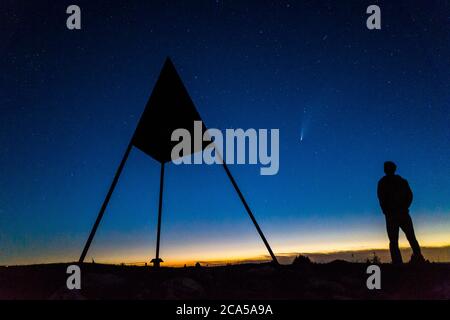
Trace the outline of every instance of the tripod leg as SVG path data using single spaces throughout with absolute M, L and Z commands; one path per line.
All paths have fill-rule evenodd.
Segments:
M 160 178 L 159 203 L 158 208 L 158 216 L 157 231 L 156 252 L 156 257 L 153 261 L 155 267 L 159 267 L 162 260 L 159 256 L 160 246 L 161 221 L 162 211 L 163 190 L 164 182 L 164 167 L 165 165 L 162 161 L 161 165 Z
M 279 264 L 277 259 L 272 250 L 261 229 L 258 224 L 253 214 L 244 197 L 237 184 L 227 166 L 225 162 L 222 159 L 222 163 L 227 175 L 236 191 L 247 212 L 256 228 L 268 251 L 272 258 L 273 262 L 277 265 Z
M 91 231 L 83 250 L 81 255 L 79 259 L 79 263 L 83 263 L 92 241 L 94 237 L 99 224 L 104 214 L 106 208 L 117 183 L 124 166 L 126 162 L 132 147 L 132 143 L 131 140 L 126 150 L 112 182 L 108 192 L 105 198 L 96 220 Z

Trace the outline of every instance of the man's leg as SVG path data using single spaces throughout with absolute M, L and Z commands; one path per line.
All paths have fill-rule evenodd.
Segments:
M 417 257 L 422 256 L 420 246 L 416 238 L 413 226 L 413 223 L 411 218 L 409 214 L 407 214 L 402 218 L 400 226 L 403 231 L 405 234 L 408 241 L 409 242 L 413 252 L 413 254 L 417 256 Z
M 386 216 L 386 225 L 388 237 L 390 242 L 389 245 L 391 255 L 391 259 L 393 264 L 401 264 L 403 263 L 401 254 L 398 243 L 399 233 L 399 226 L 397 220 L 392 217 L 390 217 Z

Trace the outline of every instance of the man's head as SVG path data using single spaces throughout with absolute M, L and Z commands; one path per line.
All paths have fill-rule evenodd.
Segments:
M 384 164 L 384 171 L 386 175 L 394 175 L 397 168 L 396 164 L 394 162 L 390 161 L 386 161 Z

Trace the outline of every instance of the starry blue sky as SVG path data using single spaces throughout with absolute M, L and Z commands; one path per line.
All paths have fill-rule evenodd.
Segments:
M 382 9 L 382 30 L 370 31 L 365 27 L 367 1 L 255 1 L 211 0 L 183 1 L 76 1 L 82 12 L 82 31 L 67 31 L 65 9 L 74 1 L 3 1 L 0 8 L 0 264 L 77 260 L 119 162 L 138 121 L 164 61 L 170 55 L 208 128 L 278 128 L 280 132 L 280 172 L 274 176 L 259 176 L 259 165 L 229 166 L 276 253 L 329 251 L 387 246 L 384 223 L 376 197 L 376 184 L 382 173 L 383 160 L 393 160 L 399 165 L 398 173 L 409 180 L 415 195 L 412 213 L 419 239 L 425 245 L 450 244 L 450 158 L 450 5 L 445 1 L 375 1 Z M 161 256 L 168 261 L 246 258 L 267 254 L 265 249 L 221 166 L 176 166 L 170 163 L 166 169 Z M 154 256 L 159 172 L 159 164 L 134 148 L 87 257 L 106 262 L 147 261 Z

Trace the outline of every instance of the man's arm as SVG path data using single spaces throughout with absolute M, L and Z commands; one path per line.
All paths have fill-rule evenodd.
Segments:
M 382 183 L 381 179 L 378 183 L 377 190 L 377 195 L 381 209 L 382 209 L 383 214 L 385 214 L 385 207 L 384 202 L 385 198 Z
M 413 199 L 413 193 L 407 180 L 405 178 L 404 182 L 405 180 L 406 197 L 407 203 L 408 209 L 412 203 Z

